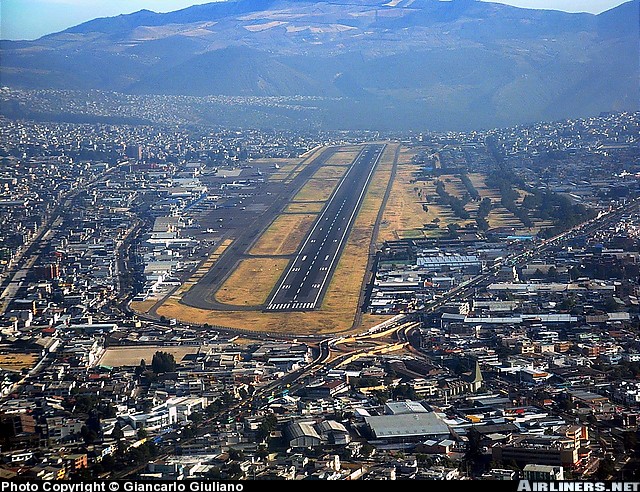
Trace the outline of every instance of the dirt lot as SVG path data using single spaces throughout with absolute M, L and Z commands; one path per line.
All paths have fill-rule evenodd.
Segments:
M 109 347 L 100 360 L 100 364 L 112 367 L 129 366 L 138 366 L 143 358 L 146 363 L 150 365 L 154 354 L 158 351 L 166 352 L 172 354 L 178 363 L 185 355 L 198 353 L 200 346 L 146 346 L 142 347 Z
M 26 354 L 11 353 L 0 355 L 0 369 L 18 372 L 24 369 L 30 369 L 35 366 L 38 360 L 38 356 L 35 354 Z

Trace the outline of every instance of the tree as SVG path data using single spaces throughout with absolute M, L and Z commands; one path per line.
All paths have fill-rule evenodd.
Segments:
M 118 440 L 122 439 L 124 436 L 120 423 L 116 423 L 112 432 L 111 435 L 112 438 Z
M 204 419 L 203 415 L 199 412 L 194 412 L 189 415 L 189 419 L 193 424 L 194 428 L 197 430 L 199 426 L 202 422 Z
M 277 425 L 277 417 L 272 413 L 270 413 L 265 416 L 263 420 L 259 426 L 256 435 L 256 441 L 261 442 L 267 440 L 272 431 L 276 429 Z
M 471 461 L 475 463 L 482 456 L 481 449 L 481 435 L 479 431 L 473 427 L 467 433 L 468 440 L 466 452 L 466 458 Z
M 574 295 L 565 296 L 558 306 L 559 310 L 566 311 L 571 310 L 575 305 L 576 307 L 576 299 Z
M 191 438 L 195 436 L 196 435 L 196 431 L 192 426 L 188 425 L 188 426 L 183 427 L 181 431 L 183 437 L 186 438 Z
M 614 461 L 610 457 L 606 457 L 600 461 L 598 468 L 595 474 L 596 477 L 601 480 L 608 480 L 616 472 L 615 465 Z
M 242 450 L 238 450 L 233 448 L 230 448 L 228 452 L 229 458 L 232 460 L 240 460 L 244 459 L 244 454 Z
M 95 442 L 98 438 L 98 436 L 96 432 L 85 425 L 81 427 L 81 434 L 85 443 L 87 444 L 91 444 Z
M 237 480 L 241 479 L 244 475 L 244 473 L 239 463 L 233 463 L 229 464 L 225 469 L 225 472 L 228 478 L 232 480 Z
M 418 398 L 414 388 L 406 384 L 401 384 L 392 389 L 392 396 L 394 400 L 405 399 L 414 400 Z
M 477 217 L 476 219 L 476 223 L 478 228 L 483 231 L 487 231 L 490 227 L 489 223 L 486 218 L 482 217 Z
M 115 468 L 116 464 L 116 460 L 111 455 L 107 455 L 103 457 L 101 462 L 104 470 L 107 471 L 112 470 Z
M 612 297 L 608 297 L 605 301 L 605 308 L 607 312 L 614 312 L 618 310 L 618 305 L 614 298 Z
M 89 414 L 97 405 L 99 400 L 97 396 L 93 395 L 84 394 L 77 397 L 75 403 L 73 411 L 74 413 L 78 413 Z
M 144 359 L 141 359 L 140 363 L 138 367 L 136 367 L 135 372 L 136 377 L 140 377 L 143 374 L 148 370 L 146 362 Z
M 566 396 L 560 400 L 559 406 L 561 410 L 568 413 L 572 413 L 575 408 L 575 405 L 572 400 L 570 396 Z
M 367 443 L 366 443 L 360 448 L 360 453 L 363 457 L 367 458 L 371 456 L 374 453 L 375 449 L 371 444 Z
M 378 378 L 371 376 L 365 376 L 361 377 L 354 377 L 349 379 L 353 388 L 370 387 L 378 386 L 380 384 L 380 380 Z
M 223 478 L 222 475 L 220 467 L 214 466 L 208 471 L 207 472 L 205 476 L 208 480 L 217 480 Z
M 264 459 L 265 459 L 269 456 L 269 452 L 268 448 L 264 446 L 260 446 L 257 450 L 256 454 L 259 458 Z
M 175 357 L 171 354 L 166 352 L 159 351 L 154 354 L 152 361 L 152 368 L 153 372 L 157 374 L 162 373 L 171 372 L 175 371 L 176 365 Z
M 637 435 L 635 431 L 626 431 L 623 435 L 623 440 L 624 446 L 627 451 L 632 452 L 637 449 Z
M 376 400 L 379 404 L 383 404 L 387 402 L 388 401 L 390 396 L 388 391 L 386 390 L 380 391 L 382 390 L 375 390 L 370 393 L 370 396 Z
M 150 411 L 153 407 L 153 401 L 150 399 L 146 399 L 141 401 L 140 403 L 140 407 L 142 411 L 146 413 Z
M 484 198 L 483 198 L 479 205 L 477 213 L 478 217 L 482 218 L 486 218 L 489 214 L 491 211 L 492 207 L 492 203 L 490 198 L 486 197 Z
M 100 417 L 97 411 L 92 411 L 89 416 L 86 422 L 86 427 L 91 431 L 98 437 L 102 436 L 102 427 Z

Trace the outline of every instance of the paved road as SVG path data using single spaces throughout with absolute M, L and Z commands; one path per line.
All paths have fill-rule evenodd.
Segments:
M 319 307 L 349 232 L 365 195 L 366 189 L 385 147 L 384 143 L 364 147 L 335 190 L 284 274 L 266 306 L 265 311 L 308 311 Z

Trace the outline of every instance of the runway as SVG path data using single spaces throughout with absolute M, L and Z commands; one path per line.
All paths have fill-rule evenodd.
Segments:
M 384 150 L 385 144 L 371 144 L 365 146 L 345 175 L 323 209 L 296 255 L 281 278 L 265 307 L 265 311 L 309 311 L 319 308 L 323 297 L 358 211 L 365 196 L 367 187 Z
M 242 213 L 230 208 L 223 217 L 229 234 L 235 239 L 225 252 L 214 264 L 203 278 L 184 294 L 180 302 L 189 306 L 204 309 L 227 311 L 244 310 L 261 310 L 263 306 L 247 306 L 231 305 L 218 302 L 214 295 L 231 273 L 238 262 L 249 257 L 248 252 L 254 242 L 283 210 L 299 190 L 328 159 L 336 152 L 337 148 L 327 148 L 321 154 L 314 158 L 289 182 L 272 184 L 268 194 L 264 193 L 254 198 L 265 204 L 265 210 L 257 214 L 247 213 L 242 221 Z M 235 220 L 229 215 L 236 213 Z

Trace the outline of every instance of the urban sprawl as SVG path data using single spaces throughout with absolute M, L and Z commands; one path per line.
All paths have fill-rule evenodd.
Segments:
M 164 122 L 145 124 L 0 119 L 0 477 L 47 480 L 112 478 L 167 479 L 530 479 L 639 479 L 638 420 L 640 413 L 640 210 L 640 114 L 608 113 L 595 117 L 465 133 L 406 133 L 217 129 Z M 175 294 L 246 219 L 259 211 L 253 200 L 286 164 L 327 146 L 356 146 L 369 142 L 396 142 L 410 158 L 406 173 L 394 176 L 425 215 L 420 224 L 379 237 L 371 257 L 360 316 L 373 322 L 336 335 L 266 332 L 172 318 L 134 306 L 153 306 Z M 4 100 L 24 101 L 30 95 L 2 89 Z M 382 213 L 379 230 L 389 230 L 389 218 Z M 392 187 L 385 211 L 397 204 Z

